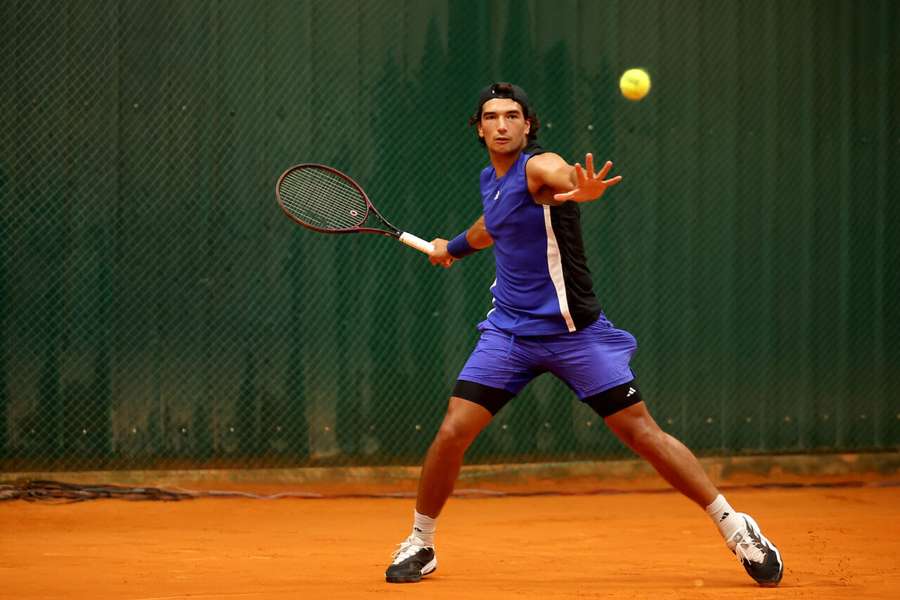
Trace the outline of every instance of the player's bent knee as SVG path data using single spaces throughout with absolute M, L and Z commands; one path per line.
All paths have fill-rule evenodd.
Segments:
M 477 406 L 460 409 L 452 409 L 448 411 L 438 431 L 436 438 L 440 443 L 461 446 L 468 446 L 490 421 L 492 417 L 489 412 Z
M 442 445 L 463 448 L 467 447 L 474 439 L 480 430 L 457 422 L 445 422 L 441 426 L 436 437 L 436 441 Z
M 604 419 L 606 424 L 621 441 L 629 447 L 640 454 L 651 452 L 655 449 L 665 445 L 666 434 L 659 427 L 642 402 L 622 409 Z

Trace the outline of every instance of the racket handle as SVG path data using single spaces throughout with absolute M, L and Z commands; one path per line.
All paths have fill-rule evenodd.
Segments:
M 434 250 L 434 245 L 431 243 L 409 233 L 404 232 L 400 235 L 399 240 L 406 245 L 426 254 L 431 255 Z

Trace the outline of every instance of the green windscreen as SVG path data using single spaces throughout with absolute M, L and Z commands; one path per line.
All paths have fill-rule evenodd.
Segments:
M 468 123 L 480 88 L 493 81 L 512 81 L 526 88 L 540 121 L 539 142 L 571 162 L 612 159 L 624 182 L 582 212 L 584 239 L 598 297 L 609 319 L 639 339 L 633 364 L 644 398 L 660 425 L 702 455 L 895 449 L 900 443 L 900 162 L 900 3 L 887 0 L 718 2 L 417 0 L 317 1 L 3 0 L 0 9 L 0 463 L 3 471 L 417 464 L 437 429 L 457 375 L 478 338 L 477 324 L 491 307 L 492 253 L 484 250 L 444 271 L 393 239 L 368 235 L 327 236 L 302 229 L 285 218 L 275 201 L 274 184 L 285 168 L 304 161 L 332 165 L 356 179 L 391 223 L 425 239 L 454 237 L 480 215 L 478 176 L 488 158 Z M 502 410 L 466 456 L 469 462 L 562 461 L 627 456 L 628 452 L 564 384 L 545 374 Z M 646 68 L 653 80 L 650 95 L 636 103 L 620 95 L 617 80 L 628 67 Z

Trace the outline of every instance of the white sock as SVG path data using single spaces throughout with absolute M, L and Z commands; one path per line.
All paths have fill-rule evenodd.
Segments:
M 427 546 L 433 546 L 436 526 L 436 519 L 422 514 L 414 510 L 414 516 L 413 535 L 419 539 Z
M 714 523 L 719 528 L 720 533 L 731 548 L 730 540 L 733 535 L 745 525 L 736 512 L 727 501 L 721 493 L 710 505 L 706 507 L 706 511 Z

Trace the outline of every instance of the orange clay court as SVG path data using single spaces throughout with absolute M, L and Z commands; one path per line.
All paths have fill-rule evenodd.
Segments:
M 793 489 L 734 489 L 727 494 L 734 507 L 751 511 L 781 550 L 787 567 L 780 588 L 758 588 L 728 551 L 704 513 L 676 493 L 634 493 L 560 496 L 452 498 L 442 515 L 437 535 L 438 571 L 418 584 L 386 584 L 383 576 L 393 546 L 407 534 L 414 502 L 409 498 L 282 499 L 269 500 L 204 498 L 174 502 L 99 500 L 61 505 L 8 501 L 0 504 L 0 597 L 21 600 L 61 598 L 103 600 L 338 598 L 542 598 L 666 599 L 670 598 L 777 599 L 900 598 L 900 487 L 875 481 L 847 487 L 805 487 Z

